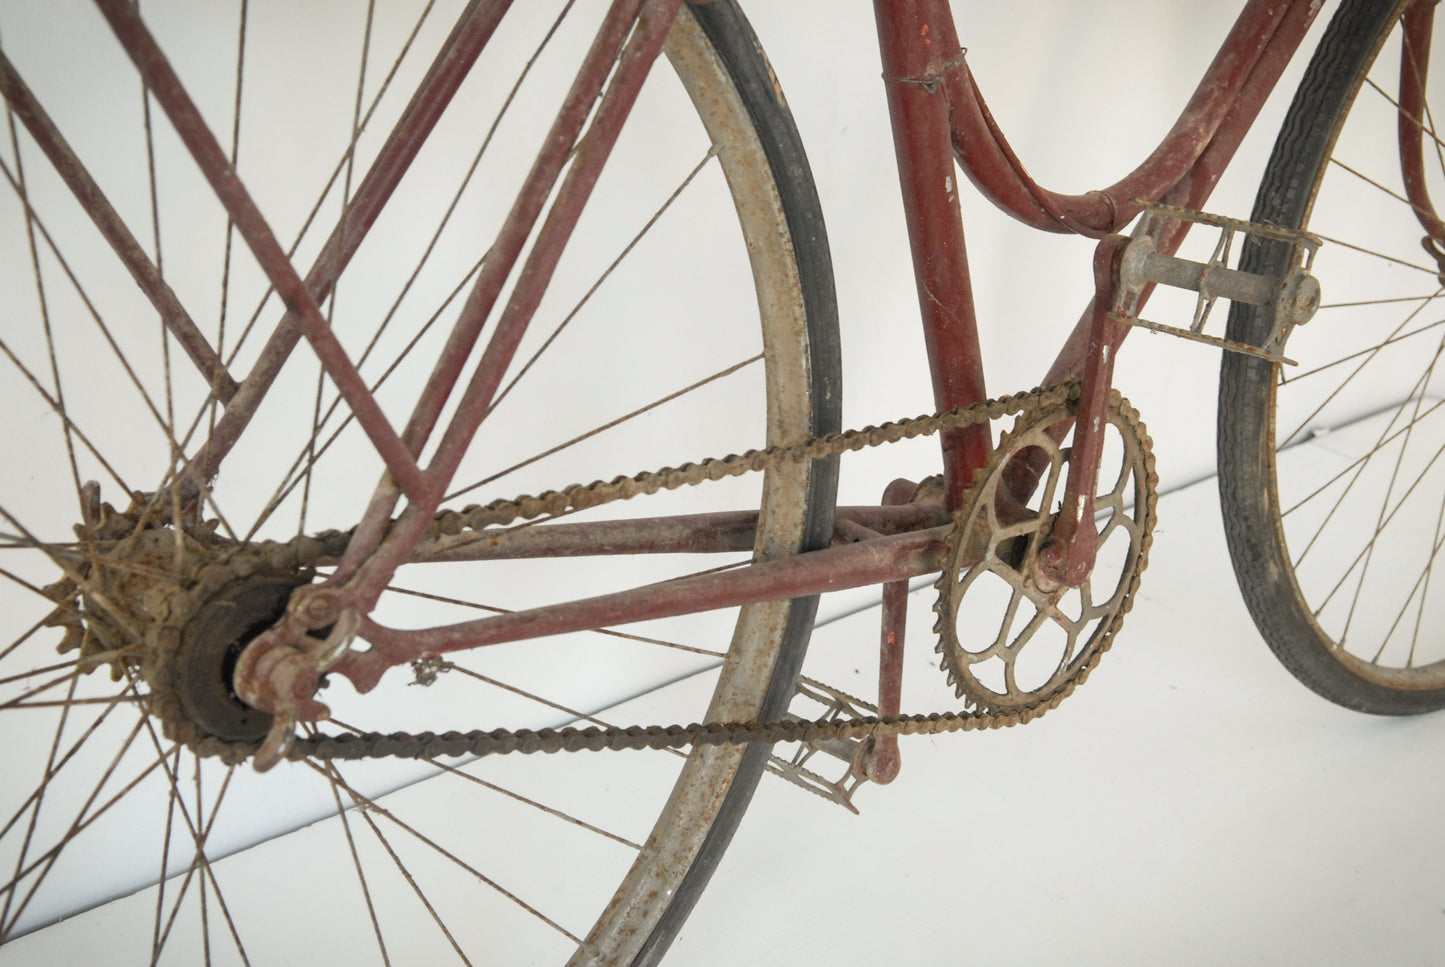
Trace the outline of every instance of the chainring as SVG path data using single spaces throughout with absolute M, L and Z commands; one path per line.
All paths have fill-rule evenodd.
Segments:
M 968 707 L 987 713 L 1023 712 L 1031 717 L 1055 706 L 1084 681 L 1121 626 L 1147 562 L 1156 517 L 1157 481 L 1150 439 L 1135 410 L 1116 392 L 1110 396 L 1104 453 L 1094 503 L 1100 546 L 1094 570 L 1079 588 L 1042 589 L 1032 576 L 1039 551 L 1049 536 L 1067 476 L 1076 408 L 1072 400 L 1021 414 L 976 477 L 963 508 L 956 512 L 937 588 L 935 633 L 943 671 Z

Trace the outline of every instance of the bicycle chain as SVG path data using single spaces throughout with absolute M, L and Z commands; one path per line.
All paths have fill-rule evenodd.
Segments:
M 1028 707 L 998 713 L 982 710 L 862 718 L 841 722 L 826 719 L 680 725 L 474 731 L 469 732 L 314 735 L 299 735 L 286 756 L 290 759 L 430 758 L 440 756 L 678 748 L 686 746 L 829 741 L 1000 728 L 1026 723 L 1057 706 L 1073 689 L 1075 682 Z M 427 536 L 448 535 L 585 509 L 616 501 L 809 460 L 824 459 L 850 452 L 1066 404 L 1078 397 L 1078 384 L 1071 383 L 1012 395 L 953 410 L 868 427 L 626 477 L 438 513 Z M 147 654 L 146 677 L 152 688 L 152 710 L 166 723 L 168 735 L 199 753 L 235 763 L 252 754 L 259 744 L 230 742 L 197 733 L 178 711 L 167 668 L 180 647 L 185 621 L 234 578 L 268 570 L 280 574 L 310 571 L 321 558 L 340 555 L 350 535 L 333 531 L 280 544 L 266 543 L 243 547 L 198 569 L 185 595 L 170 609 L 171 618 L 155 627 Z

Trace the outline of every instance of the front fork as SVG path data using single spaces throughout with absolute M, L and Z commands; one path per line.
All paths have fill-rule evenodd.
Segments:
M 1403 14 L 1403 48 L 1401 57 L 1398 108 L 1398 134 L 1403 181 L 1409 202 L 1426 234 L 1422 241 L 1423 247 L 1436 261 L 1442 281 L 1445 281 L 1445 224 L 1438 215 L 1427 189 L 1425 171 L 1425 125 L 1431 121 L 1426 116 L 1425 91 L 1435 8 L 1440 0 L 1418 0 Z

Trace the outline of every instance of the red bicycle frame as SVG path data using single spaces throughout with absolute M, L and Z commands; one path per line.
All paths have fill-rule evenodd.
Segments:
M 288 722 L 322 713 L 312 696 L 324 669 L 346 674 L 364 692 L 393 664 L 481 645 L 853 587 L 897 582 L 936 570 L 951 517 L 990 451 L 989 429 L 981 425 L 942 433 L 944 501 L 839 509 L 840 530 L 862 531 L 866 538 L 774 562 L 439 628 L 398 632 L 367 616 L 399 565 L 411 560 L 619 553 L 747 550 L 756 515 L 740 514 L 536 526 L 482 545 L 421 546 L 427 530 L 532 317 L 570 234 L 683 0 L 614 0 L 407 424 L 399 430 L 386 419 L 319 309 L 507 8 L 510 0 L 472 0 L 304 279 L 280 247 L 130 2 L 95 0 L 288 308 L 251 373 L 239 382 L 229 375 L 1 54 L 0 90 L 124 261 L 226 408 L 209 442 L 184 468 L 182 484 L 193 497 L 217 471 L 300 338 L 305 337 L 386 465 L 386 473 L 332 576 L 295 592 L 287 617 L 248 646 L 236 676 L 242 697 Z M 1114 361 L 1129 327 L 1108 316 L 1121 230 L 1149 203 L 1201 209 L 1316 16 L 1319 0 L 1249 0 L 1174 127 L 1138 168 L 1108 188 L 1079 195 L 1056 194 L 1032 181 L 978 92 L 947 0 L 875 0 L 878 35 L 935 402 L 940 411 L 982 402 L 987 394 L 957 185 L 960 168 L 985 197 L 1030 228 L 1098 237 L 1095 297 L 1043 378 L 1045 385 L 1080 379 L 1082 394 L 1065 504 L 1078 510 L 1055 521 L 1047 565 L 1054 580 L 1075 583 L 1093 563 L 1081 493 L 1092 492 L 1101 437 L 1093 429 L 1107 399 Z M 487 320 L 492 331 L 448 425 L 436 426 Z M 1407 44 L 1429 38 L 1431 6 L 1423 5 L 1406 23 Z M 1411 152 L 1419 165 L 1419 127 L 1401 124 L 1408 187 Z M 1188 226 L 1179 221 L 1156 242 L 1165 255 L 1176 250 Z M 1438 244 L 1445 233 L 1422 194 L 1420 219 Z M 347 642 L 358 633 L 373 645 L 366 653 L 349 652 Z M 324 647 L 305 632 L 332 628 Z M 1402 81 L 1402 120 L 1414 94 Z M 515 277 L 512 295 L 498 307 L 505 283 Z M 535 233 L 537 241 L 523 261 L 524 242 Z

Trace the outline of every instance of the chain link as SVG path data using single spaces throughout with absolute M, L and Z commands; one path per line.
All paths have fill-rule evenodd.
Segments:
M 770 722 L 732 723 L 711 722 L 682 725 L 474 731 L 469 732 L 314 735 L 299 736 L 288 752 L 289 759 L 429 758 L 439 756 L 679 748 L 688 746 L 854 740 L 891 735 L 932 734 L 1006 727 L 1028 722 L 1061 703 L 1073 686 L 1042 698 L 1033 706 L 996 713 L 983 710 L 865 718 L 843 721 L 790 719 Z M 644 473 L 437 514 L 428 539 L 558 515 L 635 497 L 841 454 L 992 421 L 1025 412 L 1063 406 L 1078 396 L 1077 384 L 1064 384 L 914 418 Z M 266 568 L 309 568 L 321 557 L 341 553 L 346 535 L 332 532 L 282 544 L 260 545 L 212 565 L 190 591 L 189 602 L 172 610 L 175 619 L 160 628 L 149 660 L 156 673 L 177 650 L 185 619 L 224 583 L 224 575 Z M 152 707 L 167 723 L 169 732 L 199 753 L 237 762 L 254 752 L 258 744 L 228 742 L 194 733 L 187 722 L 178 721 L 161 694 Z M 154 694 L 164 691 L 149 674 Z

